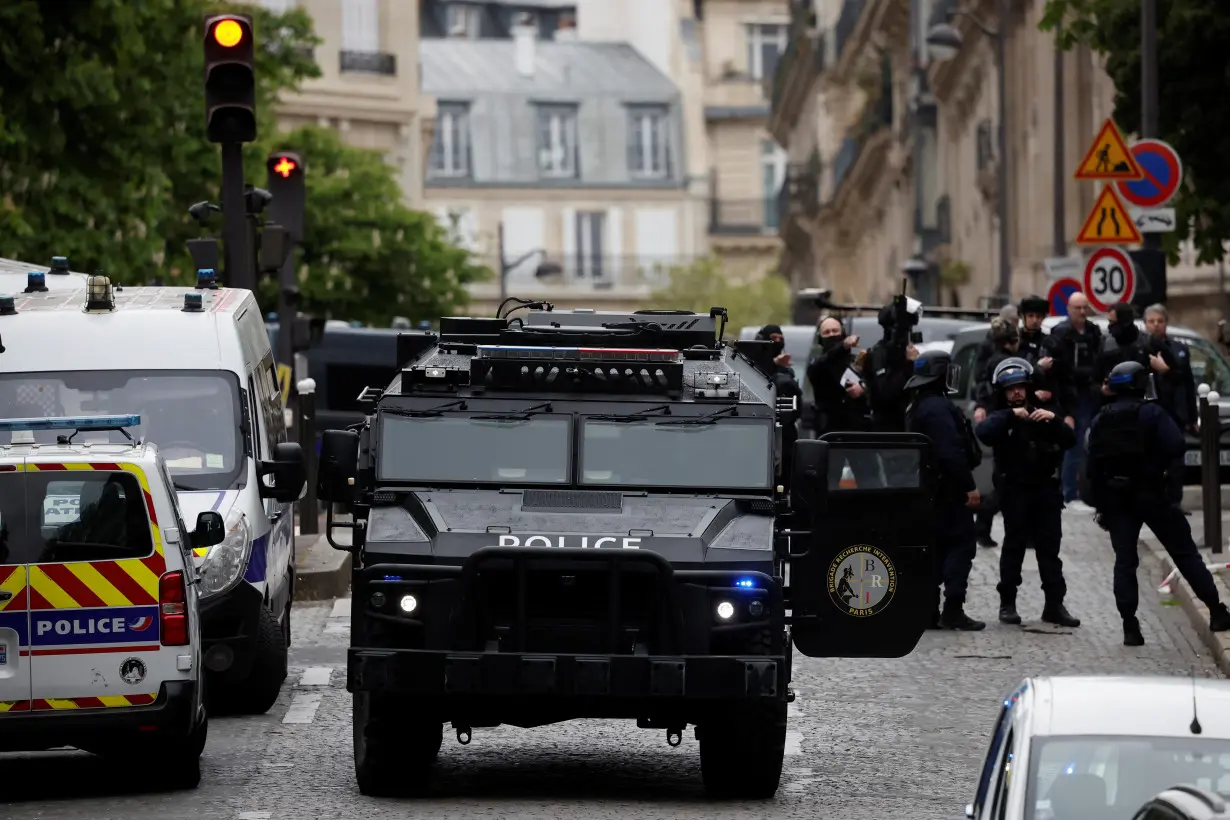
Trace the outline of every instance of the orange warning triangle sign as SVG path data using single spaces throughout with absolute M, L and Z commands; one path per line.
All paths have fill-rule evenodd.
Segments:
M 1133 181 L 1142 179 L 1144 175 L 1134 156 L 1127 146 L 1121 132 L 1112 119 L 1108 118 L 1101 128 L 1076 172 L 1075 180 L 1102 180 Z
M 1141 234 L 1123 202 L 1116 193 L 1113 185 L 1108 183 L 1103 186 L 1102 191 L 1076 239 L 1076 243 L 1082 245 L 1115 245 L 1138 244 L 1142 242 Z

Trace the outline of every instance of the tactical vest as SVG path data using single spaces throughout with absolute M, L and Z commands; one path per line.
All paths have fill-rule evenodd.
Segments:
M 1087 455 L 1096 466 L 1100 486 L 1094 489 L 1098 491 L 1107 490 L 1116 494 L 1130 493 L 1135 494 L 1153 492 L 1164 485 L 1164 474 L 1160 475 L 1151 445 L 1141 433 L 1139 417 L 1144 402 L 1135 402 L 1114 410 L 1105 410 L 1098 416 L 1096 425 L 1091 429 Z
M 958 422 L 959 429 L 963 432 L 963 439 L 970 469 L 973 470 L 982 464 L 983 456 L 982 449 L 976 437 L 972 423 L 952 402 L 946 402 L 950 412 Z M 907 406 L 905 421 L 905 432 L 916 432 L 913 419 L 917 404 L 917 399 Z

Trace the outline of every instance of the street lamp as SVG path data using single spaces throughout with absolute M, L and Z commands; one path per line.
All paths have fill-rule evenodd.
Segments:
M 504 227 L 502 221 L 498 229 L 499 275 L 499 298 L 501 303 L 507 300 L 507 278 L 509 273 L 536 255 L 546 256 L 546 250 L 539 248 L 530 250 L 511 262 L 506 261 L 504 250 Z M 535 270 L 535 278 L 544 285 L 560 284 L 563 280 L 563 270 L 559 264 L 548 261 L 542 261 Z
M 999 245 L 999 275 L 998 294 L 1007 305 L 1011 299 L 1011 271 L 1009 251 L 1009 227 L 1008 186 L 1006 140 L 1006 121 L 1007 117 L 1006 84 L 1005 32 L 988 27 L 968 11 L 958 9 L 949 13 L 949 20 L 958 15 L 965 16 L 994 43 L 998 85 L 997 184 L 997 218 L 1000 226 Z M 944 61 L 954 58 L 964 43 L 959 31 L 949 22 L 937 24 L 929 29 L 926 40 L 931 60 Z M 1001 27 L 1005 25 L 1008 18 L 1008 0 L 998 0 L 997 9 Z

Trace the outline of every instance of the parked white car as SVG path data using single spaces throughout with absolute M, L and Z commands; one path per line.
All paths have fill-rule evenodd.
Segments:
M 965 817 L 975 820 L 1115 820 L 1134 817 L 1144 803 L 1176 783 L 1189 783 L 1218 793 L 1230 789 L 1230 681 L 1181 677 L 1058 677 L 1026 678 L 1003 702 L 983 765 L 973 803 L 966 807 Z

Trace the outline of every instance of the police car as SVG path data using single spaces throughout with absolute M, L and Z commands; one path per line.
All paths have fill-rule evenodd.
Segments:
M 214 711 L 262 714 L 274 705 L 286 676 L 295 573 L 293 505 L 304 489 L 304 463 L 300 446 L 288 439 L 274 358 L 254 294 L 247 290 L 218 287 L 210 270 L 200 272 L 198 287 L 113 287 L 106 276 L 91 276 L 85 289 L 0 295 L 0 417 L 44 417 L 136 413 L 143 419 L 135 435 L 159 445 L 185 515 L 214 510 L 224 517 L 226 538 L 213 549 L 198 548 L 194 555 L 199 570 L 204 657 Z M 35 430 L 36 441 L 55 443 L 55 434 Z
M 0 751 L 30 751 L 72 746 L 94 753 L 122 755 L 143 770 L 156 769 L 154 781 L 179 788 L 195 788 L 200 780 L 199 758 L 206 740 L 208 722 L 201 683 L 201 627 L 191 549 L 211 547 L 224 539 L 224 518 L 216 511 L 200 512 L 191 531 L 183 521 L 167 466 L 154 446 L 137 440 L 112 443 L 110 433 L 139 426 L 139 415 L 36 419 L 0 419 Z M 34 431 L 54 431 L 56 444 L 34 444 Z

